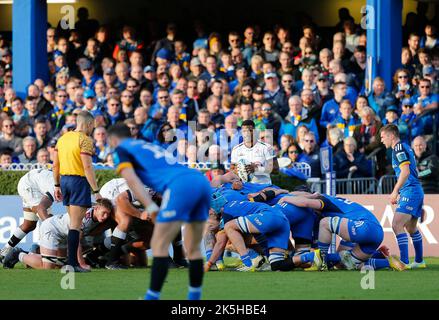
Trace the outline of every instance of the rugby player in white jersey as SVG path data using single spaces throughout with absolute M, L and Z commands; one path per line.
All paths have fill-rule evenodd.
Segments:
M 27 253 L 17 247 L 13 248 L 5 257 L 4 264 L 7 268 L 13 268 L 17 262 L 21 262 L 25 265 L 37 269 L 53 269 L 62 267 L 66 263 L 67 247 L 67 242 L 70 220 L 68 213 L 54 216 L 42 221 L 40 228 L 40 254 Z M 103 233 L 108 227 L 107 223 L 113 215 L 113 206 L 110 200 L 103 198 L 96 201 L 96 203 L 92 208 L 88 209 L 85 216 L 82 221 L 80 236 L 81 239 L 87 236 L 97 235 Z M 82 255 L 82 248 L 79 244 L 78 251 L 78 261 L 81 267 L 85 269 L 91 268 L 85 262 Z
M 16 229 L 6 245 L 0 252 L 0 263 L 4 258 L 25 236 L 36 228 L 38 220 L 44 221 L 51 216 L 50 209 L 54 201 L 54 185 L 53 172 L 46 169 L 34 169 L 25 174 L 19 181 L 17 188 L 18 193 L 22 200 L 24 220 L 22 224 Z

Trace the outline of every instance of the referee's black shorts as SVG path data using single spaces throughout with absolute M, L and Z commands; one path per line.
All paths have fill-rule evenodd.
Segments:
M 91 190 L 88 182 L 86 178 L 81 176 L 75 175 L 61 175 L 60 182 L 61 191 L 63 196 L 63 202 L 64 206 L 70 206 L 70 205 L 83 207 L 87 208 L 91 207 Z

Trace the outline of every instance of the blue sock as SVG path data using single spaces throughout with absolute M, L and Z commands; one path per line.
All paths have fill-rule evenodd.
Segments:
M 423 261 L 423 248 L 422 235 L 418 230 L 416 233 L 412 234 L 411 235 L 412 240 L 415 251 L 415 262 L 417 262 L 419 263 Z
M 144 300 L 159 300 L 160 298 L 160 292 L 154 291 L 153 291 L 149 289 L 146 294 L 144 298 Z
M 371 257 L 371 259 L 385 259 L 384 255 L 380 252 L 382 251 L 375 251 Z
M 313 252 L 307 252 L 309 253 L 305 253 L 300 255 L 301 263 L 307 263 L 312 262 L 314 261 L 314 257 L 315 253 Z
M 241 260 L 244 265 L 248 267 L 252 267 L 252 263 L 251 258 L 248 252 L 247 254 L 246 254 L 242 256 L 241 255 Z
M 201 300 L 201 298 L 202 288 L 200 287 L 197 288 L 189 286 L 189 289 L 187 299 L 190 300 Z
M 327 254 L 327 262 L 330 263 L 336 264 L 340 262 L 341 260 L 340 255 L 337 253 L 330 253 L 332 254 Z
M 408 252 L 408 237 L 406 233 L 402 233 L 397 235 L 396 236 L 397 240 L 400 251 L 400 259 L 403 263 L 407 264 L 409 263 Z
M 365 265 L 367 265 L 372 267 L 376 270 L 380 269 L 389 268 L 390 266 L 390 265 L 387 259 L 376 259 L 372 258 L 365 262 Z
M 325 262 L 327 261 L 328 251 L 329 251 L 330 243 L 323 243 L 319 241 L 318 242 L 318 246 L 321 252 L 321 254 Z
M 256 258 L 259 254 L 255 251 L 252 249 L 251 248 L 248 252 L 248 254 L 252 260 L 253 259 Z
M 212 254 L 212 250 L 206 250 L 206 260 L 209 261 Z

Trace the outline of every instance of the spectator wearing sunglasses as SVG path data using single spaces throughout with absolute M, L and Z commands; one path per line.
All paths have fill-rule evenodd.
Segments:
M 54 107 L 52 111 L 49 115 L 50 123 L 51 121 L 52 130 L 55 135 L 61 130 L 65 123 L 65 114 L 72 111 L 71 107 L 67 107 L 67 102 L 68 96 L 66 90 L 57 90 L 55 97 L 55 103 Z
M 403 99 L 412 97 L 414 93 L 414 89 L 412 85 L 411 84 L 410 79 L 409 72 L 405 69 L 400 68 L 395 72 L 394 79 L 393 78 L 395 85 L 393 92 L 392 92 L 395 97 L 397 100 L 399 106 Z
M 95 73 L 95 70 L 92 64 L 88 59 L 84 58 L 80 60 L 79 66 L 80 70 L 82 77 L 83 75 L 82 82 L 82 87 L 94 90 L 95 83 L 102 78 Z

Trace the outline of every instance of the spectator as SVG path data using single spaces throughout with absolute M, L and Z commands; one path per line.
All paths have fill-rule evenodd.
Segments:
M 130 118 L 124 120 L 124 124 L 129 128 L 131 134 L 131 138 L 135 139 L 139 139 L 141 138 L 139 130 L 139 128 L 136 124 L 134 119 Z
M 347 88 L 346 83 L 342 82 L 334 83 L 333 89 L 334 91 L 334 99 L 330 100 L 323 105 L 321 118 L 320 123 L 321 127 L 325 128 L 335 120 L 339 114 L 340 104 L 346 95 Z
M 23 153 L 21 153 L 18 157 L 18 158 L 19 163 L 36 163 L 37 161 L 36 155 L 37 153 L 37 147 L 35 138 L 28 136 L 23 139 Z
M 22 151 L 22 138 L 16 136 L 15 133 L 15 125 L 13 121 L 8 118 L 2 121 L 2 135 L 0 139 L 0 150 L 7 148 L 11 149 L 12 151 L 12 156 L 18 156 Z
M 125 118 L 133 118 L 134 110 L 134 96 L 132 92 L 128 90 L 124 90 L 121 95 L 121 109 L 120 109 Z
M 275 72 L 269 72 L 264 74 L 264 79 L 265 83 L 264 90 L 264 98 L 272 104 L 273 110 L 281 116 L 281 117 L 285 117 L 288 113 L 288 104 L 286 99 L 286 95 L 279 85 L 279 81 Z
M 6 169 L 7 168 L 12 164 L 12 151 L 10 148 L 6 148 L 4 149 L 0 149 L 0 165 L 1 167 Z
M 40 165 L 48 165 L 50 162 L 50 154 L 48 150 L 44 148 L 38 150 L 36 158 L 37 163 Z
M 163 88 L 162 88 L 158 90 L 157 95 L 157 103 L 153 104 L 151 108 L 149 115 L 153 118 L 157 120 L 161 120 L 166 118 L 167 111 L 171 104 L 170 101 L 170 96 L 167 90 Z
M 427 142 L 423 136 L 418 136 L 413 140 L 412 145 L 415 155 L 417 166 L 418 172 L 418 176 L 422 185 L 424 193 L 429 194 L 435 194 L 439 193 L 439 160 L 438 156 L 427 150 Z
M 39 118 L 35 121 L 34 128 L 34 132 L 37 145 L 37 150 L 38 150 L 42 148 L 46 148 L 48 143 L 49 143 L 50 139 L 48 132 L 48 127 L 46 118 Z
M 119 51 L 123 50 L 127 52 L 128 56 L 129 57 L 134 51 L 141 50 L 145 47 L 143 42 L 136 39 L 135 29 L 129 26 L 124 26 L 122 32 L 123 39 L 117 43 L 114 49 L 113 54 L 113 58 L 117 60 L 118 55 Z
M 224 165 L 219 162 L 217 162 L 212 164 L 210 169 L 207 171 L 206 171 L 205 175 L 209 181 L 211 181 L 216 178 L 225 174 L 226 172 Z
M 207 57 L 206 64 L 206 69 L 204 72 L 200 77 L 200 79 L 205 80 L 208 84 L 213 80 L 219 80 L 225 78 L 225 74 L 222 72 L 218 70 L 216 57 L 211 55 Z
M 363 154 L 357 151 L 357 143 L 353 137 L 347 137 L 344 139 L 343 146 L 344 146 L 343 150 L 336 155 L 334 159 L 334 166 L 337 173 L 337 178 L 346 178 L 351 177 L 355 178 L 360 177 L 367 177 L 371 176 L 371 167 L 369 162 L 368 162 Z
M 328 146 L 332 147 L 332 151 L 333 157 L 343 149 L 343 143 L 344 135 L 342 130 L 335 125 L 331 125 L 328 127 L 327 134 L 327 139 L 320 145 L 323 147 Z
M 273 112 L 271 104 L 267 101 L 263 101 L 261 107 L 261 116 L 262 114 L 261 120 L 264 125 L 266 129 L 274 131 L 273 132 L 273 137 L 274 141 L 278 141 L 280 129 L 282 124 L 282 119 L 277 113 Z
M 227 155 L 230 155 L 233 148 L 241 142 L 241 137 L 238 126 L 238 120 L 234 115 L 230 115 L 225 118 L 224 129 L 217 131 L 217 141 L 222 149 L 227 151 Z
M 266 31 L 263 37 L 263 47 L 256 53 L 259 55 L 263 58 L 264 61 L 272 62 L 274 63 L 278 61 L 280 52 L 276 48 L 276 39 L 274 33 L 270 31 Z
M 310 165 L 311 169 L 311 177 L 316 178 L 320 178 L 321 176 L 320 159 L 320 155 L 318 145 L 316 142 L 316 138 L 313 132 L 309 131 L 304 135 L 302 153 L 299 155 L 298 162 L 304 162 Z
M 206 108 L 209 113 L 210 119 L 215 124 L 216 128 L 217 128 L 221 127 L 224 123 L 224 119 L 225 121 L 224 115 L 220 113 L 221 106 L 221 102 L 219 98 L 213 95 L 207 99 L 206 104 Z
M 283 134 L 280 139 L 278 156 L 279 158 L 284 157 L 289 157 L 288 152 L 289 147 L 294 143 L 294 139 L 291 135 L 287 134 Z
M 107 141 L 107 136 L 106 129 L 103 127 L 96 127 L 93 133 L 93 137 L 95 142 L 95 153 L 93 161 L 96 162 L 105 162 L 106 157 L 111 153 L 111 149 Z
M 345 99 L 340 104 L 339 114 L 336 118 L 332 123 L 342 130 L 345 137 L 352 136 L 356 127 L 360 126 L 360 122 L 357 117 L 353 110 L 352 106 L 349 100 Z
M 392 93 L 397 100 L 398 105 L 402 100 L 406 98 L 410 98 L 414 95 L 414 90 L 410 83 L 410 75 L 408 71 L 404 69 L 398 69 L 395 73 L 394 77 L 395 87 Z
M 386 92 L 384 79 L 380 77 L 376 77 L 373 82 L 373 86 L 372 90 L 368 96 L 367 100 L 369 105 L 380 118 L 384 118 L 385 111 L 388 106 L 394 103 L 392 95 L 388 92 Z

